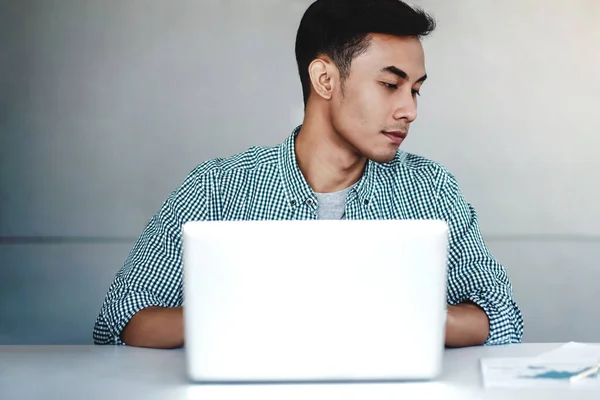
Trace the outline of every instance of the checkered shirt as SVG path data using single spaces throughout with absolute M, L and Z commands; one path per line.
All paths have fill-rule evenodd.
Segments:
M 204 162 L 191 171 L 180 187 L 171 193 L 147 225 L 111 284 L 93 329 L 93 339 L 96 344 L 124 344 L 119 338 L 122 330 L 135 313 L 149 306 L 174 307 L 183 305 L 182 258 L 182 224 L 194 220 L 284 220 L 317 219 L 317 198 L 300 171 L 295 158 L 294 139 L 300 126 L 282 144 L 272 147 L 253 147 L 229 158 L 218 158 Z M 476 211 L 464 198 L 454 177 L 440 165 L 425 158 L 400 151 L 392 161 L 384 164 L 368 161 L 364 174 L 348 194 L 346 202 L 346 219 L 440 219 L 446 221 L 450 227 L 447 291 L 447 303 L 453 305 L 469 300 L 479 305 L 490 318 L 490 334 L 485 345 L 521 342 L 524 322 L 521 313 L 513 298 L 512 287 L 505 270 L 488 250 L 480 233 Z

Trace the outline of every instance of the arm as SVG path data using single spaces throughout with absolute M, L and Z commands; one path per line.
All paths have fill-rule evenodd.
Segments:
M 206 218 L 206 202 L 197 174 L 194 170 L 186 179 L 182 186 L 172 193 L 153 217 L 134 246 L 121 269 L 116 275 L 109 289 L 94 328 L 93 335 L 95 344 L 126 344 L 135 346 L 165 348 L 180 347 L 183 343 L 183 313 L 182 250 L 181 239 L 183 223 L 192 219 L 197 220 Z
M 446 323 L 446 334 L 445 345 L 448 347 L 463 347 L 483 345 L 489 336 L 490 331 L 489 326 L 489 319 L 486 313 L 480 307 L 472 303 L 467 302 L 452 306 L 448 306 L 448 311 Z
M 148 307 L 136 313 L 127 324 L 121 334 L 121 340 L 131 346 L 167 349 L 183 347 L 184 341 L 183 307 L 170 308 L 154 307 Z
M 440 190 L 441 212 L 450 227 L 448 274 L 448 317 L 446 325 L 446 346 L 453 347 L 515 343 L 521 341 L 523 332 L 523 321 L 521 313 L 513 298 L 512 287 L 505 270 L 492 255 L 486 246 L 479 230 L 477 214 L 472 206 L 466 202 L 453 176 L 447 174 Z

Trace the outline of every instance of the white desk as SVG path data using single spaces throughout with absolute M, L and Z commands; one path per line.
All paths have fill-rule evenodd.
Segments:
M 206 400 L 259 399 L 263 400 L 326 399 L 419 399 L 424 398 L 447 399 L 529 399 L 600 399 L 600 392 L 575 390 L 483 389 L 478 360 L 483 357 L 514 356 L 532 356 L 559 346 L 559 344 L 524 344 L 510 346 L 446 350 L 443 376 L 438 381 L 421 383 L 258 385 L 201 385 L 188 383 L 185 373 L 184 350 L 151 350 L 127 347 L 71 346 L 28 346 L 24 347 L 12 346 L 0 347 L 0 399 L 84 399 L 88 400 L 133 399 L 197 399 Z

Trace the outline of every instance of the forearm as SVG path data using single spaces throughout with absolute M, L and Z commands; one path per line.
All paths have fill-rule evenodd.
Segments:
M 448 306 L 448 311 L 446 323 L 446 330 L 445 343 L 447 347 L 463 347 L 483 345 L 486 341 L 490 333 L 490 323 L 487 315 L 478 305 L 468 302 L 452 306 Z
M 126 344 L 131 346 L 142 347 L 167 349 L 172 348 L 183 347 L 184 341 L 183 307 L 170 308 L 156 307 L 148 307 L 137 312 L 126 325 L 121 334 L 121 340 Z

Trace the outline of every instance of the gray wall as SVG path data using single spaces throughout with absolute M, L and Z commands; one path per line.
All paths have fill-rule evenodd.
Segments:
M 109 284 L 145 224 L 166 197 L 195 165 L 208 158 L 230 155 L 254 144 L 269 145 L 281 142 L 301 120 L 302 103 L 293 50 L 295 31 L 309 0 L 203 0 L 112 0 L 0 1 L 0 343 L 91 343 L 91 328 Z M 595 113 L 600 103 L 599 2 L 595 0 L 562 1 L 510 0 L 502 2 L 474 0 L 423 0 L 414 2 L 436 15 L 440 28 L 425 43 L 429 78 L 420 101 L 420 115 L 405 148 L 442 162 L 456 175 L 465 193 L 480 213 L 482 230 L 492 250 L 508 270 L 526 320 L 525 341 L 600 341 L 600 318 L 594 318 L 595 289 L 600 273 L 596 260 L 600 259 L 599 160 L 593 152 L 600 146 L 600 123 Z

